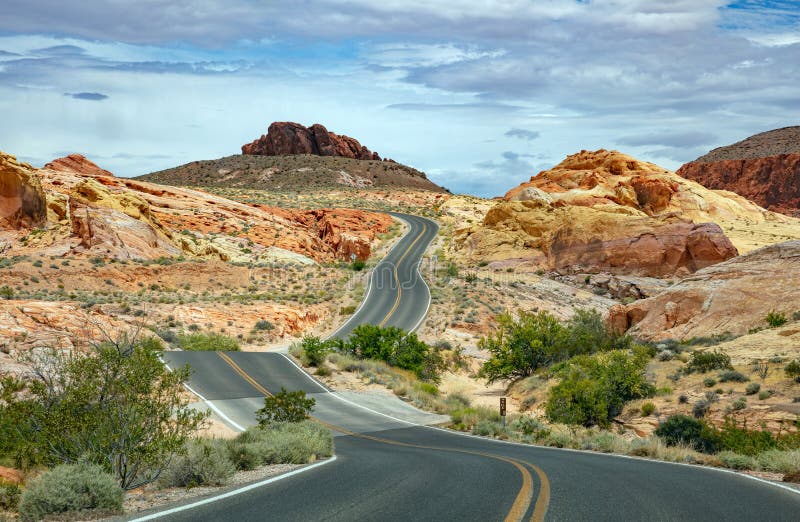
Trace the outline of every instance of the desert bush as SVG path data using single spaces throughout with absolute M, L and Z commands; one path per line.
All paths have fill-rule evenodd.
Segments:
M 527 416 L 521 416 L 513 421 L 510 425 L 512 430 L 521 432 L 524 435 L 532 437 L 535 440 L 545 437 L 551 433 L 551 431 L 546 424 L 535 418 Z
M 472 431 L 481 421 L 501 422 L 501 417 L 496 409 L 483 406 L 470 406 L 459 409 L 453 409 L 450 413 L 454 428 L 464 431 Z
M 240 347 L 238 341 L 234 338 L 222 334 L 208 333 L 195 333 L 191 334 L 178 336 L 178 344 L 183 350 L 192 351 L 239 351 Z
M 20 467 L 47 466 L 85 462 L 97 464 L 117 478 L 122 489 L 130 489 L 154 480 L 172 456 L 181 449 L 188 438 L 204 421 L 207 415 L 188 408 L 188 399 L 183 392 L 183 384 L 189 377 L 189 368 L 178 368 L 170 373 L 160 359 L 162 345 L 156 338 L 139 339 L 124 337 L 118 340 L 93 346 L 87 354 L 66 353 L 56 349 L 39 352 L 28 359 L 32 378 L 24 383 L 8 377 L 0 380 L 0 422 L 4 435 L 0 440 L 0 456 L 12 457 Z
M 787 321 L 785 314 L 775 311 L 770 311 L 765 318 L 765 322 L 771 327 L 778 327 L 784 325 Z
M 316 402 L 314 398 L 307 398 L 305 391 L 299 390 L 291 392 L 282 387 L 279 393 L 265 398 L 265 405 L 256 412 L 256 418 L 260 426 L 265 427 L 277 423 L 295 423 L 303 421 L 307 419 Z
M 718 438 L 714 432 L 705 422 L 689 416 L 683 415 L 673 415 L 659 425 L 654 434 L 661 439 L 669 446 L 684 445 L 688 445 L 693 447 L 697 450 L 707 453 L 714 453 L 719 446 Z
M 739 411 L 745 409 L 747 405 L 747 401 L 745 397 L 741 397 L 737 399 L 732 403 L 732 410 L 735 411 Z
M 751 383 L 746 386 L 745 391 L 746 395 L 754 395 L 760 391 L 761 387 L 762 386 L 758 383 Z
M 619 334 L 606 324 L 601 315 L 595 310 L 577 310 L 572 318 L 564 324 L 560 323 L 556 317 L 545 311 L 535 313 L 519 312 L 517 320 L 510 314 L 501 314 L 498 318 L 498 330 L 479 340 L 479 347 L 490 352 L 491 357 L 482 367 L 480 374 L 491 383 L 497 380 L 518 380 L 529 376 L 539 369 L 568 359 L 574 356 L 630 348 L 632 344 L 631 337 Z
M 355 271 L 361 271 L 365 268 L 366 264 L 367 263 L 363 260 L 355 259 L 351 264 L 351 269 Z
M 254 324 L 253 330 L 258 331 L 270 331 L 274 329 L 274 325 L 270 321 L 266 320 L 259 320 Z
M 724 370 L 719 373 L 719 382 L 737 382 L 741 383 L 749 381 L 749 378 L 740 372 L 733 370 Z
M 755 470 L 759 469 L 759 464 L 757 459 L 751 456 L 743 455 L 730 451 L 723 451 L 716 454 L 717 458 L 721 461 L 724 466 L 732 469 L 741 470 Z
M 619 414 L 627 401 L 652 396 L 655 391 L 654 386 L 646 381 L 644 372 L 647 364 L 647 355 L 640 354 L 631 355 L 624 351 L 618 350 L 592 356 L 583 355 L 572 358 L 555 371 L 561 378 L 561 382 L 550 389 L 546 407 L 547 415 L 550 421 L 588 426 L 594 425 L 607 426 L 612 418 Z
M 22 491 L 22 489 L 19 484 L 12 482 L 8 482 L 0 478 L 0 511 L 16 511 L 18 507 Z
M 439 382 L 439 375 L 443 368 L 443 361 L 439 352 L 418 339 L 415 333 L 407 333 L 396 327 L 381 327 L 368 324 L 357 326 L 346 340 L 333 341 L 337 350 L 360 359 L 370 359 L 383 361 L 392 366 L 413 372 L 418 378 L 435 382 Z
M 118 513 L 122 511 L 123 492 L 113 477 L 99 466 L 86 463 L 59 465 L 31 480 L 26 486 L 19 503 L 20 518 L 27 521 L 40 520 L 51 515 L 94 510 L 101 510 L 106 513 Z
M 163 487 L 195 487 L 203 485 L 219 486 L 225 485 L 235 472 L 236 468 L 233 461 L 230 457 L 229 450 L 225 441 L 220 439 L 192 439 L 186 444 L 185 453 L 175 457 L 159 478 L 159 484 Z
M 652 415 L 655 411 L 656 409 L 655 405 L 651 402 L 647 402 L 641 405 L 641 412 L 642 416 L 648 416 Z
M 471 433 L 481 436 L 489 436 L 496 437 L 506 432 L 501 422 L 485 419 L 479 421 L 473 428 Z
M 704 378 L 703 383 L 704 387 L 710 388 L 716 385 L 717 383 L 716 379 L 715 379 L 711 377 Z
M 0 299 L 13 299 L 15 293 L 13 289 L 6 285 L 5 285 L 1 287 L 0 288 Z
M 692 353 L 689 361 L 687 364 L 686 369 L 689 373 L 694 372 L 705 373 L 714 370 L 721 370 L 732 369 L 730 356 L 724 353 L 716 351 L 696 351 Z
M 627 451 L 629 446 L 627 441 L 623 439 L 619 436 L 611 432 L 606 431 L 602 431 L 590 435 L 582 440 L 580 444 L 580 449 L 602 452 L 603 453 L 623 453 Z
M 773 396 L 773 392 L 770 390 L 763 390 L 758 393 L 758 399 L 761 400 L 765 400 L 770 398 Z
M 311 366 L 318 366 L 324 362 L 327 355 L 332 349 L 332 344 L 322 340 L 318 337 L 312 336 L 305 336 L 300 344 L 302 350 L 304 361 Z
M 784 370 L 786 376 L 790 378 L 795 380 L 796 382 L 800 382 L 800 360 L 796 359 L 787 364 Z
M 781 473 L 800 472 L 800 449 L 781 450 L 779 449 L 769 449 L 758 454 L 757 459 L 760 466 L 763 470 Z

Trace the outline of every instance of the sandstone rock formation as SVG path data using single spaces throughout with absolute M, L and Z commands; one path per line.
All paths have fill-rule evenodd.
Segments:
M 46 221 L 46 202 L 43 190 L 36 172 L 31 166 L 17 161 L 13 156 L 0 152 L 0 231 L 4 228 L 13 229 L 38 227 Z
M 745 197 L 773 211 L 800 217 L 800 127 L 788 127 L 755 135 L 732 145 L 715 149 L 694 161 L 683 165 L 677 172 L 680 176 L 696 181 L 709 188 L 729 190 Z
M 800 288 L 796 283 L 800 278 L 800 241 L 789 241 L 762 248 L 754 252 L 705 268 L 685 278 L 653 297 L 625 305 L 618 305 L 612 308 L 609 315 L 609 322 L 621 331 L 627 331 L 636 337 L 649 340 L 682 339 L 720 334 L 726 332 L 736 335 L 747 333 L 751 328 L 767 327 L 764 318 L 771 311 L 783 312 L 787 317 L 800 310 Z
M 70 172 L 78 172 L 92 176 L 113 176 L 112 173 L 100 167 L 80 154 L 71 154 L 65 157 L 56 159 L 51 162 L 46 164 L 43 168 L 55 171 Z
M 46 230 L 31 236 L 14 230 L 0 231 L 0 250 L 7 255 L 38 253 L 49 255 L 83 254 L 121 259 L 150 259 L 181 256 L 211 258 L 240 262 L 268 262 L 277 258 L 284 260 L 293 255 L 303 262 L 319 262 L 350 258 L 354 254 L 361 259 L 368 258 L 375 235 L 387 231 L 392 221 L 388 215 L 354 210 L 326 209 L 311 211 L 299 211 L 244 204 L 199 191 L 164 186 L 118 177 L 77 156 L 71 156 L 53 162 L 38 172 L 9 160 L 2 163 L 8 172 L 0 179 L 11 180 L 6 191 L 14 197 L 1 199 L 4 206 L 24 209 L 14 221 L 47 223 Z
M 504 199 L 487 212 L 481 224 L 462 228 L 456 232 L 454 246 L 456 253 L 474 261 L 515 263 L 518 270 L 555 270 L 563 272 L 618 274 L 663 277 L 685 275 L 737 255 L 737 248 L 723 230 L 745 237 L 742 227 L 758 224 L 780 225 L 789 224 L 795 228 L 798 223 L 790 218 L 769 212 L 735 194 L 709 190 L 656 165 L 639 161 L 616 151 L 599 150 L 571 155 L 553 169 L 542 172 L 507 193 Z M 747 251 L 753 246 L 743 240 Z
M 248 155 L 261 155 L 272 156 L 305 154 L 342 157 L 365 160 L 381 160 L 380 156 L 376 152 L 372 152 L 353 138 L 343 135 L 338 135 L 328 131 L 322 124 L 314 124 L 310 127 L 306 127 L 300 124 L 292 122 L 274 122 L 269 126 L 267 135 L 263 135 L 251 143 L 242 146 L 242 153 Z

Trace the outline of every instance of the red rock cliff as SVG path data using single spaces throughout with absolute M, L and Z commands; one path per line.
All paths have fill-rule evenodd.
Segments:
M 251 143 L 242 146 L 242 153 L 249 155 L 264 155 L 269 156 L 307 154 L 326 156 L 336 156 L 364 160 L 381 160 L 380 156 L 359 143 L 357 139 L 329 132 L 322 124 L 315 124 L 310 127 L 306 127 L 300 124 L 291 122 L 274 122 L 269 126 L 267 135 L 263 135 Z
M 745 197 L 770 210 L 800 217 L 800 127 L 788 127 L 759 134 L 732 145 L 715 149 L 704 156 L 684 165 L 676 173 L 697 182 L 709 188 L 729 190 Z

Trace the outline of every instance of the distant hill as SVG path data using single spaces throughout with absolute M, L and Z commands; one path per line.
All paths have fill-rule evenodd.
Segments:
M 363 160 L 331 156 L 304 155 L 279 156 L 235 155 L 213 160 L 194 161 L 180 166 L 144 175 L 137 178 L 145 181 L 178 186 L 197 186 L 294 191 L 353 187 L 358 188 L 387 188 L 394 187 L 442 192 L 446 190 L 427 179 L 425 173 L 392 161 Z
M 681 176 L 695 181 L 709 188 L 729 190 L 747 198 L 770 210 L 800 217 L 800 125 L 773 130 L 758 134 L 728 146 L 717 148 L 694 161 L 684 165 L 676 172 Z

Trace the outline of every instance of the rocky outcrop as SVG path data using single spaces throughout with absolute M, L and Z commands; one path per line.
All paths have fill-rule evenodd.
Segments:
M 732 145 L 715 149 L 694 161 L 683 165 L 676 173 L 682 176 L 695 181 L 711 189 L 729 190 L 745 197 L 772 211 L 800 217 L 800 127 L 788 127 L 759 134 Z
M 504 198 L 486 213 L 482 223 L 458 230 L 455 235 L 455 254 L 480 262 L 515 260 L 519 270 L 553 270 L 563 273 L 603 273 L 655 277 L 682 276 L 738 255 L 738 250 L 719 225 L 743 222 L 750 223 L 783 222 L 792 220 L 771 213 L 733 194 L 711 191 L 656 165 L 644 162 L 615 151 L 599 150 L 571 155 L 553 169 L 542 172 L 507 193 Z
M 31 228 L 39 227 L 45 223 L 47 215 L 46 200 L 39 178 L 35 170 L 29 164 L 18 162 L 14 156 L 0 152 L 0 231 L 4 228 L 8 229 Z
M 338 135 L 328 131 L 322 124 L 314 124 L 310 127 L 306 127 L 300 124 L 292 122 L 274 122 L 269 126 L 267 134 L 249 144 L 242 145 L 242 154 L 249 155 L 261 155 L 272 156 L 305 154 L 325 156 L 333 156 L 364 160 L 381 160 L 380 156 L 359 143 L 356 139 L 343 135 Z
M 788 317 L 800 309 L 800 288 L 796 283 L 800 277 L 800 241 L 790 241 L 763 248 L 748 254 L 703 269 L 685 278 L 653 297 L 625 305 L 618 305 L 610 310 L 609 322 L 621 331 L 627 331 L 636 337 L 649 340 L 678 339 L 715 335 L 728 332 L 734 335 L 744 334 L 754 328 L 767 326 L 764 319 L 770 311 L 782 312 Z
M 65 157 L 58 158 L 46 164 L 44 169 L 62 172 L 79 172 L 88 176 L 114 176 L 111 172 L 101 168 L 81 154 L 71 154 Z
M 7 255 L 25 255 L 33 253 L 55 256 L 80 254 L 120 259 L 153 259 L 178 256 L 210 258 L 243 263 L 297 262 L 302 264 L 350 259 L 353 254 L 360 259 L 368 258 L 377 234 L 386 232 L 393 219 L 389 215 L 357 210 L 331 209 L 300 211 L 240 203 L 200 191 L 159 185 L 117 177 L 89 162 L 78 161 L 74 155 L 70 161 L 57 160 L 38 172 L 27 166 L 4 161 L 9 173 L 2 180 L 13 180 L 7 191 L 14 198 L 2 198 L 3 205 L 14 208 L 14 222 L 31 222 L 32 210 L 38 208 L 38 224 L 47 226 L 35 235 L 9 228 L 5 233 L 0 228 L 0 251 Z M 85 167 L 88 171 L 74 170 Z

